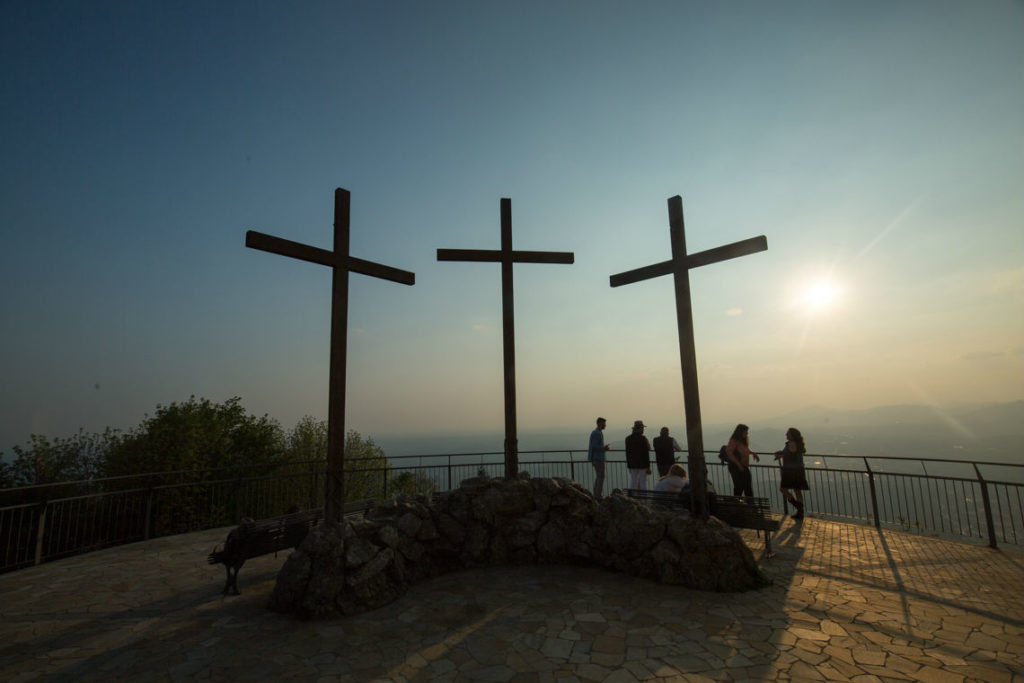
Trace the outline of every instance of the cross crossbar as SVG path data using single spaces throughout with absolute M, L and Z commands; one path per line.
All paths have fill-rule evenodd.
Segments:
M 437 251 L 437 260 L 442 261 L 483 262 L 503 262 L 505 252 L 498 250 L 446 249 L 439 249 Z M 515 250 L 510 252 L 512 262 L 523 263 L 574 264 L 574 252 L 555 252 Z
M 707 250 L 687 255 L 684 268 L 690 269 L 758 252 L 767 250 L 767 241 L 764 235 Z M 674 261 L 670 260 L 610 276 L 610 287 L 616 287 L 672 273 L 675 266 Z
M 330 267 L 340 266 L 339 259 L 344 257 L 327 250 L 250 230 L 246 234 L 246 246 L 252 248 Z M 408 285 L 415 285 L 415 273 L 349 256 L 346 264 L 349 271 Z

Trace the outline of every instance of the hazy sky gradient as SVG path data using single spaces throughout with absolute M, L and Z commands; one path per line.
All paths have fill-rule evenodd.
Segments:
M 636 418 L 685 434 L 671 278 L 610 289 L 607 276 L 669 258 L 666 198 L 682 195 L 691 253 L 764 233 L 769 250 L 691 273 L 702 406 L 706 422 L 747 422 L 817 403 L 839 409 L 891 404 L 1013 400 L 1024 397 L 1024 11 L 1019 2 L 406 2 L 4 3 L 0 9 L 0 226 L 0 324 L 0 450 L 40 432 L 52 436 L 135 425 L 157 406 L 197 395 L 220 401 L 239 394 L 250 412 L 273 415 L 287 428 L 304 414 L 326 417 L 331 276 L 327 268 L 244 248 L 248 228 L 331 249 L 334 187 L 352 191 L 351 254 L 417 273 L 414 288 L 356 275 L 351 277 L 347 426 L 367 434 L 502 429 L 500 266 L 436 262 L 436 248 L 498 249 L 500 197 L 511 197 L 515 249 L 575 251 L 576 264 L 515 266 L 519 429 L 579 426 L 584 434 L 600 413 L 616 435 Z M 805 299 L 820 280 L 832 282 L 834 297 L 816 308 Z

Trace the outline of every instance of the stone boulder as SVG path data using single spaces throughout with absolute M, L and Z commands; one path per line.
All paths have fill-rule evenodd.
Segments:
M 599 501 L 577 483 L 563 478 L 531 478 L 526 473 L 513 480 L 480 477 L 464 480 L 458 489 L 429 497 L 421 495 L 380 502 L 368 511 L 364 519 L 317 526 L 288 558 L 280 572 L 269 605 L 271 609 L 308 618 L 356 614 L 386 605 L 404 594 L 409 585 L 429 577 L 468 568 L 513 564 L 573 564 L 596 566 L 669 584 L 711 591 L 744 591 L 764 582 L 752 554 L 735 531 L 714 517 L 704 522 L 661 507 L 645 505 L 616 491 Z

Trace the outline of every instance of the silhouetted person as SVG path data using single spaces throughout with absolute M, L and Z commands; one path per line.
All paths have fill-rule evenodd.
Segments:
M 597 498 L 601 498 L 605 476 L 605 471 L 606 459 L 605 452 L 610 450 L 610 446 L 604 444 L 603 431 L 606 426 L 606 420 L 602 417 L 598 417 L 596 421 L 596 428 L 591 432 L 588 449 L 588 459 L 592 464 L 595 470 L 594 495 Z
M 625 445 L 627 465 L 630 475 L 630 488 L 640 490 L 647 490 L 647 477 L 650 473 L 650 456 L 651 446 L 649 441 L 643 433 L 645 426 L 641 420 L 636 420 L 631 434 L 625 438 Z
M 759 456 L 749 448 L 749 427 L 744 424 L 738 424 L 725 448 L 725 452 L 729 462 L 729 471 L 734 483 L 733 496 L 739 496 L 743 495 L 753 497 L 752 484 L 752 478 L 750 470 L 750 458 L 753 457 L 755 461 L 759 462 Z
M 683 451 L 674 437 L 669 436 L 669 427 L 662 427 L 660 431 L 660 436 L 653 438 L 653 445 L 657 467 L 660 477 L 666 476 L 674 463 L 676 462 L 674 453 Z
M 804 517 L 803 491 L 809 490 L 804 467 L 803 455 L 806 451 L 804 440 L 799 430 L 791 427 L 787 430 L 786 435 L 787 442 L 782 450 L 775 453 L 775 460 L 781 460 L 781 482 L 780 489 L 783 494 L 793 505 L 797 511 L 792 517 L 795 521 L 801 521 Z M 792 489 L 792 495 L 788 492 Z

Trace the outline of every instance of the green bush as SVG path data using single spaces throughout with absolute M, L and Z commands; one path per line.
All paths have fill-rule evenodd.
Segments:
M 236 396 L 221 404 L 191 396 L 189 401 L 157 407 L 156 414 L 145 419 L 138 427 L 114 443 L 104 463 L 103 476 L 114 476 L 183 470 L 204 470 L 236 466 L 275 465 L 284 462 L 287 456 L 283 431 L 277 422 L 265 415 L 259 418 L 247 414 Z

